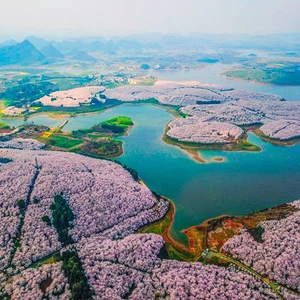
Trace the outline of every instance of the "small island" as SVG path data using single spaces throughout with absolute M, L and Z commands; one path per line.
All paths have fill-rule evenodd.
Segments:
M 179 117 L 167 124 L 163 138 L 165 142 L 178 146 L 192 155 L 193 158 L 200 162 L 205 162 L 199 155 L 199 150 L 204 149 L 213 149 L 231 151 L 261 151 L 259 147 L 250 143 L 247 139 L 247 132 L 252 131 L 263 140 L 278 145 L 292 145 L 298 143 L 300 136 L 300 123 L 299 119 L 300 107 L 299 102 L 294 102 L 267 100 L 262 101 L 256 100 L 247 101 L 239 100 L 233 100 L 218 104 L 186 105 L 179 110 L 188 117 L 183 118 Z
M 201 163 L 207 163 L 200 155 L 199 150 L 214 150 L 237 151 L 250 151 L 257 152 L 261 151 L 261 148 L 247 141 L 247 134 L 245 130 L 234 125 L 221 123 L 197 124 L 190 123 L 192 118 L 187 118 L 183 120 L 177 119 L 173 121 L 167 126 L 163 139 L 166 143 L 177 146 L 187 152 L 192 158 Z M 221 162 L 225 159 L 221 157 L 215 157 L 212 161 Z

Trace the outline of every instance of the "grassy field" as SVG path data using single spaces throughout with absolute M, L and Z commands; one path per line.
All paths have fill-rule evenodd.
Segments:
M 57 134 L 52 134 L 47 140 L 48 144 L 49 142 L 51 146 L 56 147 L 67 149 L 69 149 L 79 145 L 83 143 L 83 141 L 82 139 L 78 139 L 71 137 L 61 135 Z
M 5 109 L 6 105 L 5 104 L 5 100 L 0 100 L 0 112 Z
M 127 117 L 122 116 L 118 116 L 118 117 L 113 118 L 101 123 L 100 124 L 101 128 L 105 130 L 109 130 L 114 134 L 123 134 L 127 131 L 129 127 L 133 125 L 133 123 L 131 119 Z
M 85 86 L 86 84 L 91 82 L 91 79 L 86 76 L 82 77 L 78 76 L 80 77 L 66 77 L 60 76 L 62 77 L 52 78 L 47 80 L 56 86 L 57 86 L 59 90 L 66 90 L 75 88 Z
M 77 138 L 85 138 L 87 137 L 92 139 L 96 139 L 102 137 L 110 137 L 121 136 L 127 133 L 128 129 L 134 124 L 130 118 L 122 116 L 119 116 L 105 121 L 90 128 L 78 130 L 72 132 L 72 137 Z
M 87 136 L 88 138 L 97 140 L 98 139 L 101 137 L 102 137 L 102 135 L 97 133 L 98 134 L 94 133 L 88 133 Z
M 291 69 L 289 68 L 257 68 L 251 69 L 253 68 L 244 68 L 238 69 L 230 70 L 222 74 L 228 77 L 258 82 L 259 83 L 263 83 L 281 85 L 300 85 L 300 69 L 296 68 Z
M 3 99 L 1 100 L 0 101 L 0 114 L 1 118 L 2 116 L 6 117 L 7 116 L 3 114 L 4 109 L 10 105 L 10 101 L 8 100 Z
M 0 122 L 0 129 L 9 129 L 10 127 L 10 126 L 3 122 Z
M 127 129 L 129 126 L 133 125 L 133 124 L 132 120 L 128 117 L 124 116 L 120 116 L 113 118 L 106 121 L 102 123 L 101 124 L 101 125 L 106 124 L 114 125 L 122 127 Z

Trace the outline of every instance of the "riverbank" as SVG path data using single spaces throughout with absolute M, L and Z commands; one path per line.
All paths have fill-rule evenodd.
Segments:
M 226 75 L 226 72 L 230 70 L 228 70 L 220 74 L 219 75 L 219 76 L 225 79 L 228 79 L 234 81 L 238 81 L 252 84 L 256 85 L 267 86 L 294 86 L 292 85 L 282 85 L 269 83 L 256 81 L 257 80 L 242 79 L 244 78 L 235 77 Z M 296 84 L 295 86 L 297 86 Z
M 286 145 L 294 145 L 300 141 L 300 137 L 287 140 L 280 140 L 271 138 L 263 134 L 259 128 L 259 125 L 245 126 L 240 126 L 244 131 L 244 135 L 237 140 L 232 140 L 228 143 L 224 144 L 204 144 L 192 142 L 179 141 L 167 135 L 169 128 L 167 123 L 162 140 L 168 144 L 178 147 L 187 153 L 191 158 L 200 163 L 217 162 L 221 162 L 225 160 L 221 157 L 214 158 L 209 161 L 205 161 L 201 156 L 198 150 L 213 150 L 236 151 L 246 151 L 257 152 L 262 150 L 257 146 L 252 144 L 247 141 L 247 132 L 252 131 L 264 141 L 277 145 L 285 146 Z M 174 106 L 161 104 L 155 99 L 149 99 L 145 100 L 130 102 L 123 102 L 98 110 L 73 114 L 60 113 L 56 112 L 37 112 L 29 116 L 32 117 L 41 116 L 45 115 L 52 119 L 57 120 L 80 116 L 91 115 L 103 112 L 103 113 L 116 106 L 127 105 L 135 105 L 139 106 L 150 105 L 161 108 L 173 115 L 176 118 L 186 118 L 188 115 L 180 111 L 181 106 Z M 8 117 L 7 120 L 19 120 L 23 117 Z M 30 122 L 30 118 L 26 120 Z M 3 118 L 4 121 L 7 118 Z
M 65 113 L 61 113 L 47 112 L 38 112 L 37 110 L 37 112 L 27 115 L 10 116 L 2 114 L 0 115 L 1 119 L 6 120 L 25 120 L 23 121 L 30 119 L 31 117 L 42 116 L 47 116 L 53 119 L 57 119 L 58 120 L 68 118 L 72 116 L 72 114 Z
M 161 219 L 155 222 L 146 225 L 138 230 L 138 233 L 154 233 L 162 236 L 166 244 L 165 245 L 167 253 L 170 258 L 179 260 L 184 261 L 194 261 L 192 256 L 190 252 L 190 249 L 183 244 L 177 241 L 172 237 L 171 230 L 175 215 L 175 206 L 171 200 L 163 196 L 159 196 L 169 202 L 169 209 L 165 216 Z M 148 188 L 145 184 L 141 180 L 141 184 L 142 184 Z
M 52 119 L 57 120 L 73 117 L 89 115 L 93 115 L 98 113 L 105 112 L 108 110 L 117 106 L 126 105 L 151 105 L 165 109 L 166 111 L 170 113 L 175 117 L 184 117 L 189 116 L 180 111 L 181 106 L 177 106 L 169 105 L 162 104 L 155 99 L 149 99 L 147 100 L 133 101 L 123 102 L 119 101 L 119 102 L 105 107 L 93 108 L 90 110 L 77 112 L 77 107 L 73 108 L 73 111 L 67 112 L 64 110 L 55 110 L 60 108 L 52 107 L 54 111 L 50 111 L 51 107 L 47 107 L 47 110 L 43 111 L 37 110 L 29 114 L 20 115 L 16 116 L 0 115 L 0 118 L 4 120 L 29 120 L 34 117 L 41 116 L 47 116 Z M 65 109 L 71 110 L 71 108 L 67 108 Z
M 282 73 L 277 71 L 272 73 L 277 75 L 277 77 L 266 79 L 270 73 L 270 69 L 268 73 L 267 73 L 263 70 L 260 71 L 264 73 L 257 74 L 257 69 L 245 69 L 241 68 L 243 69 L 229 69 L 219 75 L 222 77 L 228 79 L 241 81 L 250 83 L 252 84 L 256 84 L 270 86 L 284 86 L 299 87 L 299 81 L 293 81 L 295 76 L 294 74 L 285 75 L 282 77 Z M 238 73 L 235 77 L 234 73 Z M 264 80 L 265 81 L 260 81 L 260 80 Z M 278 82 L 281 80 L 281 83 Z M 261 79 L 258 78 L 260 77 Z
M 172 226 L 175 215 L 175 206 L 170 199 L 160 196 L 165 200 L 169 201 L 170 207 L 168 212 L 162 219 L 147 225 L 138 230 L 139 233 L 154 233 L 162 236 L 166 244 L 166 248 L 169 258 L 184 261 L 203 261 L 202 254 L 208 249 L 217 253 L 224 254 L 222 247 L 224 243 L 234 236 L 240 234 L 241 230 L 245 230 L 249 232 L 256 241 L 261 241 L 263 230 L 259 225 L 261 221 L 278 220 L 288 217 L 299 210 L 296 207 L 289 204 L 284 204 L 268 209 L 258 211 L 242 216 L 237 216 L 223 215 L 212 218 L 205 221 L 202 224 L 193 226 L 181 232 L 186 235 L 188 240 L 188 246 L 176 240 L 172 235 Z

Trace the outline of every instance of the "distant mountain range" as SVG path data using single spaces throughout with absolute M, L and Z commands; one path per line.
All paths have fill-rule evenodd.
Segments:
M 0 66 L 15 65 L 21 65 L 25 66 L 30 65 L 39 65 L 55 63 L 55 62 L 67 60 L 75 61 L 81 63 L 95 63 L 98 61 L 86 52 L 82 51 L 72 48 L 72 51 L 69 51 L 68 55 L 64 56 L 54 45 L 45 40 L 31 37 L 31 41 L 42 46 L 38 51 L 37 47 L 27 39 L 20 43 L 10 40 L 1 45 L 0 46 Z
M 139 51 L 147 49 L 161 49 L 161 45 L 156 42 L 151 43 L 147 41 L 141 42 L 134 38 L 119 39 L 113 40 L 106 40 L 101 37 L 85 37 L 80 39 L 66 40 L 61 41 L 49 40 L 34 36 L 28 36 L 26 40 L 20 43 L 14 40 L 8 40 L 0 44 L 0 66 L 14 64 L 26 65 L 37 64 L 52 63 L 69 59 L 84 63 L 94 63 L 98 61 L 89 53 L 98 52 L 109 53 L 107 54 L 114 55 L 118 51 Z M 71 51 L 74 54 L 70 55 Z
M 42 38 L 34 36 L 30 36 L 25 39 L 27 40 L 31 43 L 38 49 L 40 50 L 42 48 L 47 46 L 52 43 L 52 42 Z
M 100 52 L 107 53 L 112 55 L 121 50 L 138 51 L 146 47 L 145 45 L 133 39 L 121 39 L 115 42 L 111 40 L 107 41 L 101 38 L 89 38 L 72 40 L 56 41 L 52 41 L 30 35 L 27 39 L 20 43 L 14 40 L 8 40 L 1 44 L 0 45 L 0 66 L 13 65 L 36 65 L 67 61 L 69 60 L 81 63 L 95 63 L 98 61 L 94 57 L 86 52 Z M 153 43 L 148 49 L 152 49 L 156 47 L 160 48 L 160 45 Z
M 83 37 L 76 39 L 72 39 L 59 41 L 53 40 L 49 40 L 34 36 L 30 36 L 24 41 L 20 43 L 14 40 L 8 40 L 0 44 L 0 66 L 11 65 L 25 65 L 54 63 L 58 62 L 63 63 L 69 60 L 85 64 L 98 62 L 93 56 L 93 53 L 101 53 L 113 55 L 123 51 L 125 52 L 138 53 L 149 50 L 154 51 L 162 49 L 166 50 L 175 49 L 204 49 L 231 49 L 235 48 L 240 49 L 258 49 L 268 51 L 281 50 L 299 53 L 300 43 L 300 34 L 256 35 L 257 36 L 245 35 L 221 34 L 195 33 L 185 36 L 178 34 L 166 34 L 150 33 L 148 34 L 132 35 L 125 38 L 114 38 L 107 40 L 102 37 Z
M 14 45 L 18 43 L 16 40 L 10 39 L 8 40 L 7 40 L 2 43 L 0 43 L 0 47 L 2 47 Z

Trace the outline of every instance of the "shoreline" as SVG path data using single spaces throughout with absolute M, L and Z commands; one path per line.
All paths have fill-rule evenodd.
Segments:
M 57 119 L 61 119 L 74 117 L 79 116 L 90 115 L 105 112 L 108 110 L 118 106 L 125 105 L 151 105 L 162 108 L 163 109 L 167 111 L 175 117 L 175 118 L 180 116 L 180 113 L 176 112 L 176 106 L 168 105 L 160 104 L 162 103 L 147 102 L 147 100 L 141 100 L 141 102 L 137 101 L 123 101 L 117 104 L 112 105 L 102 109 L 91 111 L 75 113 L 70 112 L 70 113 L 59 111 L 57 113 L 53 111 L 46 111 L 38 112 L 38 111 L 31 114 L 25 115 L 12 116 L 4 115 L 0 116 L 0 119 L 5 120 L 21 120 L 25 121 L 24 119 L 30 120 L 32 118 L 38 116 L 48 116 L 48 117 L 56 120 Z
M 252 80 L 245 79 L 234 77 L 229 76 L 223 73 L 219 74 L 219 76 L 225 79 L 233 80 L 234 82 L 234 80 L 244 82 L 246 82 L 257 85 L 270 86 L 277 86 L 277 84 L 275 84 L 259 82 Z M 288 86 L 286 85 L 278 85 L 281 86 Z M 224 72 L 230 71 L 231 70 L 228 70 Z
M 170 259 L 193 262 L 207 260 L 202 257 L 202 253 L 208 250 L 223 254 L 222 246 L 226 241 L 236 235 L 240 234 L 240 229 L 248 230 L 252 230 L 258 227 L 261 221 L 276 220 L 280 220 L 300 210 L 288 203 L 284 203 L 276 206 L 255 211 L 241 215 L 230 215 L 224 214 L 204 220 L 201 224 L 195 225 L 180 231 L 182 234 L 186 235 L 188 245 L 176 239 L 172 234 L 172 227 L 175 217 L 176 207 L 172 200 L 163 196 L 159 196 L 169 202 L 169 211 L 160 219 L 144 226 L 138 229 L 136 233 L 154 233 L 162 236 L 165 242 L 167 252 Z M 225 234 L 220 241 L 218 237 L 220 230 Z M 148 188 L 150 188 L 139 178 L 139 183 Z M 159 230 L 156 229 L 158 225 Z
M 169 145 L 175 146 L 180 148 L 183 152 L 187 153 L 192 159 L 200 163 L 207 163 L 201 156 L 199 152 L 200 149 L 197 149 L 197 147 L 187 147 L 179 142 L 178 143 L 174 141 L 174 143 L 167 135 L 167 131 L 169 130 L 168 123 L 165 127 L 165 130 L 163 135 L 161 139 L 162 139 L 162 141 Z
M 164 134 L 161 139 L 162 139 L 162 141 L 169 145 L 175 146 L 180 148 L 183 152 L 187 153 L 192 159 L 200 163 L 207 163 L 201 156 L 199 152 L 200 149 L 197 149 L 197 147 L 188 147 L 183 144 L 182 144 L 179 142 L 174 142 L 168 137 L 166 133 L 168 130 L 168 123 L 165 128 L 165 130 Z
M 191 261 L 192 259 L 189 247 L 188 247 L 181 242 L 177 241 L 172 235 L 171 230 L 174 220 L 175 216 L 176 208 L 172 200 L 164 196 L 160 195 L 160 197 L 169 203 L 169 208 L 166 214 L 162 218 L 151 223 L 149 223 L 139 228 L 135 233 L 154 233 L 162 236 L 166 244 L 168 254 L 172 253 L 175 254 L 176 252 L 176 257 L 182 260 L 187 260 Z M 145 187 L 151 191 L 141 178 L 139 177 L 138 183 Z M 156 194 L 155 196 L 152 191 L 153 196 L 157 199 Z
M 186 254 L 190 253 L 189 252 L 189 248 L 185 245 L 182 243 L 178 241 L 173 237 L 172 236 L 171 229 L 174 221 L 176 210 L 176 209 L 175 205 L 171 199 L 166 197 L 162 195 L 159 197 L 169 202 L 169 208 L 167 212 L 162 218 L 151 223 L 145 225 L 140 228 L 139 228 L 137 232 L 145 233 L 150 229 L 151 232 L 152 230 L 153 225 L 162 223 L 164 220 L 169 218 L 169 220 L 167 224 L 163 230 L 162 231 L 162 226 L 159 226 L 159 227 L 161 231 L 161 235 L 165 241 L 167 243 L 168 243 L 180 251 Z M 155 198 L 158 200 L 156 196 L 140 177 L 139 178 L 138 183 L 150 190 Z
M 193 142 L 186 142 L 177 140 L 172 138 L 167 135 L 169 127 L 167 123 L 165 130 L 162 140 L 166 143 L 170 145 L 176 146 L 188 153 L 190 157 L 197 161 L 201 163 L 205 163 L 216 162 L 221 163 L 227 161 L 221 156 L 215 157 L 210 160 L 204 160 L 201 156 L 199 152 L 201 150 L 212 150 L 223 151 L 244 152 L 242 151 L 251 152 L 260 152 L 263 150 L 258 146 L 250 143 L 248 146 L 248 144 L 244 145 L 247 141 L 248 137 L 247 132 L 251 129 L 241 127 L 244 131 L 242 137 L 234 142 L 218 144 L 205 144 Z
M 233 69 L 228 69 L 228 70 L 222 73 L 219 74 L 220 77 L 231 80 L 235 80 L 243 82 L 247 82 L 252 84 L 266 86 L 272 86 L 289 87 L 297 87 L 300 85 L 296 85 L 278 84 L 264 82 L 261 82 L 253 80 L 246 79 L 230 76 L 226 75 L 225 73 L 228 71 L 232 70 Z
M 27 121 L 34 117 L 42 115 L 48 116 L 49 118 L 56 119 L 62 119 L 71 117 L 71 114 L 64 113 L 62 114 L 56 114 L 52 112 L 39 112 L 28 115 L 22 115 L 11 117 L 13 116 L 5 116 L 7 115 L 0 116 L 1 119 L 4 120 L 21 120 L 25 121 L 24 119 L 28 120 Z
M 38 116 L 43 115 L 47 116 L 53 119 L 60 119 L 74 117 L 78 116 L 94 114 L 107 111 L 107 110 L 112 108 L 126 103 L 127 102 L 122 102 L 117 104 L 116 104 L 102 108 L 98 110 L 94 110 L 83 112 L 77 112 L 79 113 L 74 112 L 56 111 L 58 112 L 52 111 L 39 111 L 31 113 L 26 115 L 10 116 L 4 115 L 0 116 L 0 119 L 7 120 L 24 120 L 25 118 L 28 120 L 31 118 Z M 51 108 L 51 105 L 46 107 Z M 78 107 L 74 107 L 75 109 L 79 107 L 81 106 L 78 106 Z
M 260 129 L 260 128 L 255 127 L 257 128 L 252 128 L 248 130 L 251 131 L 262 140 L 265 142 L 275 145 L 280 146 L 293 146 L 299 142 L 300 142 L 300 137 L 296 137 L 284 140 L 276 139 L 266 136 Z
M 168 136 L 167 133 L 169 129 L 168 124 L 166 125 L 162 140 L 169 145 L 176 146 L 185 152 L 195 161 L 202 163 L 216 162 L 220 163 L 225 161 L 224 157 L 215 157 L 208 161 L 202 158 L 199 150 L 235 151 L 238 152 L 242 151 L 251 152 L 259 152 L 263 150 L 261 148 L 253 144 L 245 146 L 241 143 L 247 142 L 247 132 L 251 131 L 261 139 L 266 142 L 276 145 L 285 146 L 290 146 L 294 145 L 300 141 L 300 137 L 285 140 L 273 139 L 263 134 L 257 125 L 240 126 L 244 131 L 243 136 L 234 142 L 218 144 L 205 144 L 180 141 Z M 172 115 L 175 119 L 185 117 L 185 116 L 181 114 L 177 106 L 166 105 L 150 100 L 140 101 L 122 102 L 100 110 L 84 112 L 76 114 L 69 113 L 39 112 L 29 115 L 27 120 L 35 116 L 44 115 L 56 120 L 65 119 L 78 116 L 94 114 L 105 112 L 117 106 L 126 105 L 152 105 L 163 109 Z M 0 118 L 4 120 L 19 120 L 24 118 L 24 116 Z M 253 149 L 248 148 L 253 146 Z
M 202 252 L 207 249 L 207 245 L 206 240 L 207 238 L 205 230 L 209 228 L 209 223 L 217 220 L 221 220 L 225 218 L 234 218 L 234 216 L 226 215 L 222 215 L 211 218 L 206 220 L 200 224 L 188 228 L 180 231 L 182 234 L 186 235 L 188 245 L 186 245 L 182 242 L 178 241 L 172 234 L 172 226 L 174 222 L 175 217 L 176 207 L 172 200 L 164 196 L 159 197 L 169 202 L 169 209 L 165 215 L 160 219 L 141 227 L 137 231 L 137 233 L 153 233 L 161 235 L 165 242 L 166 248 L 168 254 L 171 259 L 175 259 L 183 261 L 195 262 L 200 260 Z M 149 189 L 149 188 L 139 176 L 139 183 L 145 187 Z M 153 193 L 153 197 L 157 198 L 156 197 Z

